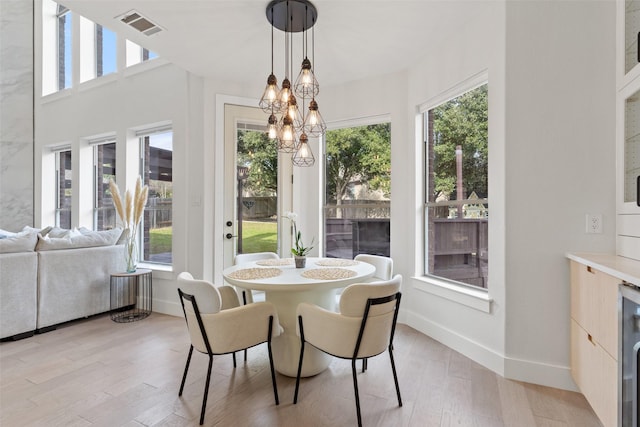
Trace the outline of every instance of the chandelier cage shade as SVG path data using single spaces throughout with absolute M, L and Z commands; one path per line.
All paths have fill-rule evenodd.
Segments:
M 294 153 L 298 148 L 297 133 L 295 127 L 293 126 L 293 122 L 289 116 L 285 113 L 281 121 L 277 139 L 278 141 L 277 149 L 282 152 L 287 153 Z
M 292 157 L 292 161 L 295 166 L 304 167 L 309 167 L 314 165 L 315 161 L 312 151 L 308 143 L 308 139 L 306 134 L 302 133 L 300 137 L 299 145 L 298 149 Z
M 326 131 L 326 125 L 319 111 L 315 98 L 319 93 L 319 84 L 313 69 L 315 42 L 314 26 L 317 21 L 317 10 L 309 0 L 272 0 L 266 8 L 266 16 L 271 28 L 271 69 L 263 95 L 260 100 L 259 106 L 264 112 L 269 114 L 268 123 L 268 137 L 276 141 L 279 152 L 294 153 L 292 160 L 295 166 L 311 166 L 316 162 L 308 142 L 308 136 L 319 137 Z M 274 49 L 274 28 L 284 32 L 284 77 L 279 88 L 274 72 L 273 55 Z M 302 33 L 302 61 L 298 62 L 293 59 L 293 33 Z M 301 67 L 293 86 L 290 79 L 296 76 L 293 71 L 294 63 L 301 63 Z M 310 56 L 308 47 L 308 32 L 311 28 L 311 54 Z

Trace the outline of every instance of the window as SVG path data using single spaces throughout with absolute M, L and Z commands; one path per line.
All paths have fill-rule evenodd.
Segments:
M 80 19 L 80 29 L 79 33 L 80 41 L 80 82 L 91 80 L 117 71 L 116 57 L 117 45 L 116 34 L 103 26 L 81 16 Z
M 65 150 L 56 152 L 56 214 L 55 225 L 62 228 L 71 229 L 72 187 L 72 161 L 71 150 Z
M 423 113 L 426 145 L 425 246 L 425 274 L 473 286 L 487 288 L 488 278 L 488 84 L 484 84 L 464 93 L 459 92 L 452 98 L 429 109 Z
M 94 230 L 107 230 L 116 227 L 117 216 L 112 197 L 109 188 L 109 183 L 112 178 L 116 182 L 116 142 L 111 142 L 105 143 L 96 143 L 94 149 Z
M 324 218 L 324 255 L 329 257 L 352 258 L 361 253 L 390 256 L 390 199 L 391 195 L 390 180 L 391 141 L 390 137 L 391 127 L 389 122 L 371 125 L 345 128 L 327 131 L 325 135 L 325 195 Z
M 64 6 L 58 4 L 56 13 L 57 19 L 57 51 L 58 91 L 72 86 L 72 13 Z
M 147 61 L 159 57 L 156 53 L 148 50 L 133 42 L 129 40 L 126 40 L 126 65 L 127 67 Z
M 163 128 L 152 131 L 144 131 L 137 134 L 140 138 L 143 168 L 142 177 L 143 183 L 149 186 L 148 200 L 143 219 L 143 241 L 141 255 L 142 261 L 164 264 L 172 264 L 172 200 L 173 196 L 172 175 L 173 134 L 170 129 Z
M 96 76 L 98 77 L 112 73 L 116 71 L 116 34 L 112 31 L 96 23 L 95 28 L 96 52 Z

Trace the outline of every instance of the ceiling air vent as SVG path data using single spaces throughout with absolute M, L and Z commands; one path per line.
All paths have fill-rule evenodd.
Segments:
M 119 17 L 122 22 L 132 27 L 145 35 L 149 36 L 162 31 L 162 28 L 148 19 L 143 16 L 139 13 L 135 11 L 131 11 Z

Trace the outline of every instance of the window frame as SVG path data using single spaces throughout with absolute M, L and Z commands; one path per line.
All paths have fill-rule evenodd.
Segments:
M 172 125 L 160 125 L 156 127 L 143 129 L 135 131 L 135 135 L 139 145 L 139 160 L 140 166 L 139 171 L 143 181 L 143 185 L 149 185 L 149 175 L 148 158 L 146 160 L 145 139 L 160 134 L 171 133 L 172 147 L 172 154 L 174 150 L 173 138 L 175 134 Z M 147 201 L 139 229 L 140 230 L 137 237 L 139 250 L 139 263 L 158 266 L 172 267 L 174 262 L 174 243 L 172 234 L 171 249 L 171 262 L 162 262 L 146 259 L 148 255 L 144 245 L 146 240 L 144 235 L 146 228 L 146 223 L 149 210 L 149 201 Z M 172 218 L 174 210 L 173 199 L 172 196 L 171 209 Z M 173 153 L 172 155 L 172 175 L 173 173 Z
M 422 206 L 421 226 L 422 230 L 422 259 L 417 274 L 413 277 L 415 281 L 414 288 L 419 291 L 429 293 L 478 310 L 487 313 L 491 313 L 491 304 L 493 300 L 490 295 L 489 286 L 482 288 L 433 275 L 427 273 L 428 269 L 428 224 L 427 207 L 428 173 L 427 164 L 428 148 L 426 122 L 425 117 L 428 111 L 448 101 L 485 84 L 490 85 L 488 70 L 483 70 L 435 96 L 421 104 L 417 105 L 416 126 L 421 127 L 421 131 L 416 132 L 416 144 L 422 154 L 421 183 L 423 187 L 420 193 L 416 195 L 420 198 Z M 489 249 L 492 243 L 489 238 Z M 487 110 L 490 116 L 490 109 Z
M 114 144 L 114 153 L 117 153 L 117 145 L 115 136 L 111 137 L 107 137 L 94 140 L 89 140 L 88 144 L 92 146 L 93 150 L 93 207 L 92 205 L 93 213 L 93 230 L 105 230 L 108 228 L 101 228 L 98 223 L 99 211 L 108 209 L 103 206 L 100 206 L 99 190 L 98 186 L 102 182 L 102 178 L 98 175 L 99 165 L 98 151 L 100 147 L 104 147 L 105 145 Z M 114 169 L 113 178 L 116 183 L 117 176 L 117 154 L 114 158 Z M 114 215 L 116 215 L 115 206 L 113 206 Z M 117 224 L 117 217 L 116 219 L 116 226 Z
M 64 6 L 56 2 L 56 53 L 56 68 L 57 82 L 56 86 L 58 91 L 73 87 L 73 14 L 71 10 Z M 67 28 L 69 31 L 69 39 L 67 42 Z M 69 82 L 67 86 L 67 78 Z
M 62 153 L 68 153 L 69 158 L 69 162 L 73 163 L 73 153 L 71 147 L 65 147 L 55 151 L 55 212 L 55 216 L 54 223 L 56 227 L 66 228 L 70 229 L 73 222 L 72 214 L 73 216 L 73 195 L 71 195 L 71 202 L 69 207 L 67 208 L 62 207 L 62 200 L 61 191 L 68 189 L 63 183 L 60 176 L 66 176 L 66 170 L 61 158 Z M 69 224 L 61 224 L 61 215 L 63 212 L 67 212 L 69 216 Z M 73 192 L 73 176 L 72 175 L 70 190 Z M 73 164 L 70 170 L 70 174 L 73 175 Z
M 327 142 L 325 133 L 320 138 L 320 143 L 322 151 L 322 157 L 323 161 L 321 169 L 321 208 L 322 212 L 321 217 L 321 240 L 318 245 L 322 256 L 326 256 L 327 246 L 326 248 L 327 218 L 327 210 L 333 207 L 328 205 L 327 200 L 326 188 L 327 182 L 326 160 L 327 156 Z M 333 122 L 328 124 L 327 132 L 328 131 L 350 128 L 355 128 L 373 125 L 387 124 L 392 128 L 393 126 L 390 114 L 385 114 Z M 391 203 L 389 203 L 389 217 L 391 220 Z M 355 204 L 353 207 L 359 206 Z M 389 245 L 392 245 L 390 240 Z

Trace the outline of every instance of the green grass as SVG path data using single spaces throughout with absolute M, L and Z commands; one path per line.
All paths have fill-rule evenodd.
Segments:
M 150 244 L 149 245 L 149 251 L 151 255 L 163 253 L 167 252 L 171 252 L 172 244 L 172 227 L 166 227 L 162 228 L 151 229 L 149 233 Z
M 242 253 L 268 252 L 277 252 L 277 222 L 268 222 L 242 221 L 242 227 L 243 238 L 242 245 Z
M 243 221 L 243 253 L 266 252 L 277 252 L 277 226 L 276 222 Z M 165 227 L 150 230 L 150 254 L 157 254 L 167 252 L 171 252 L 172 236 L 172 227 Z

